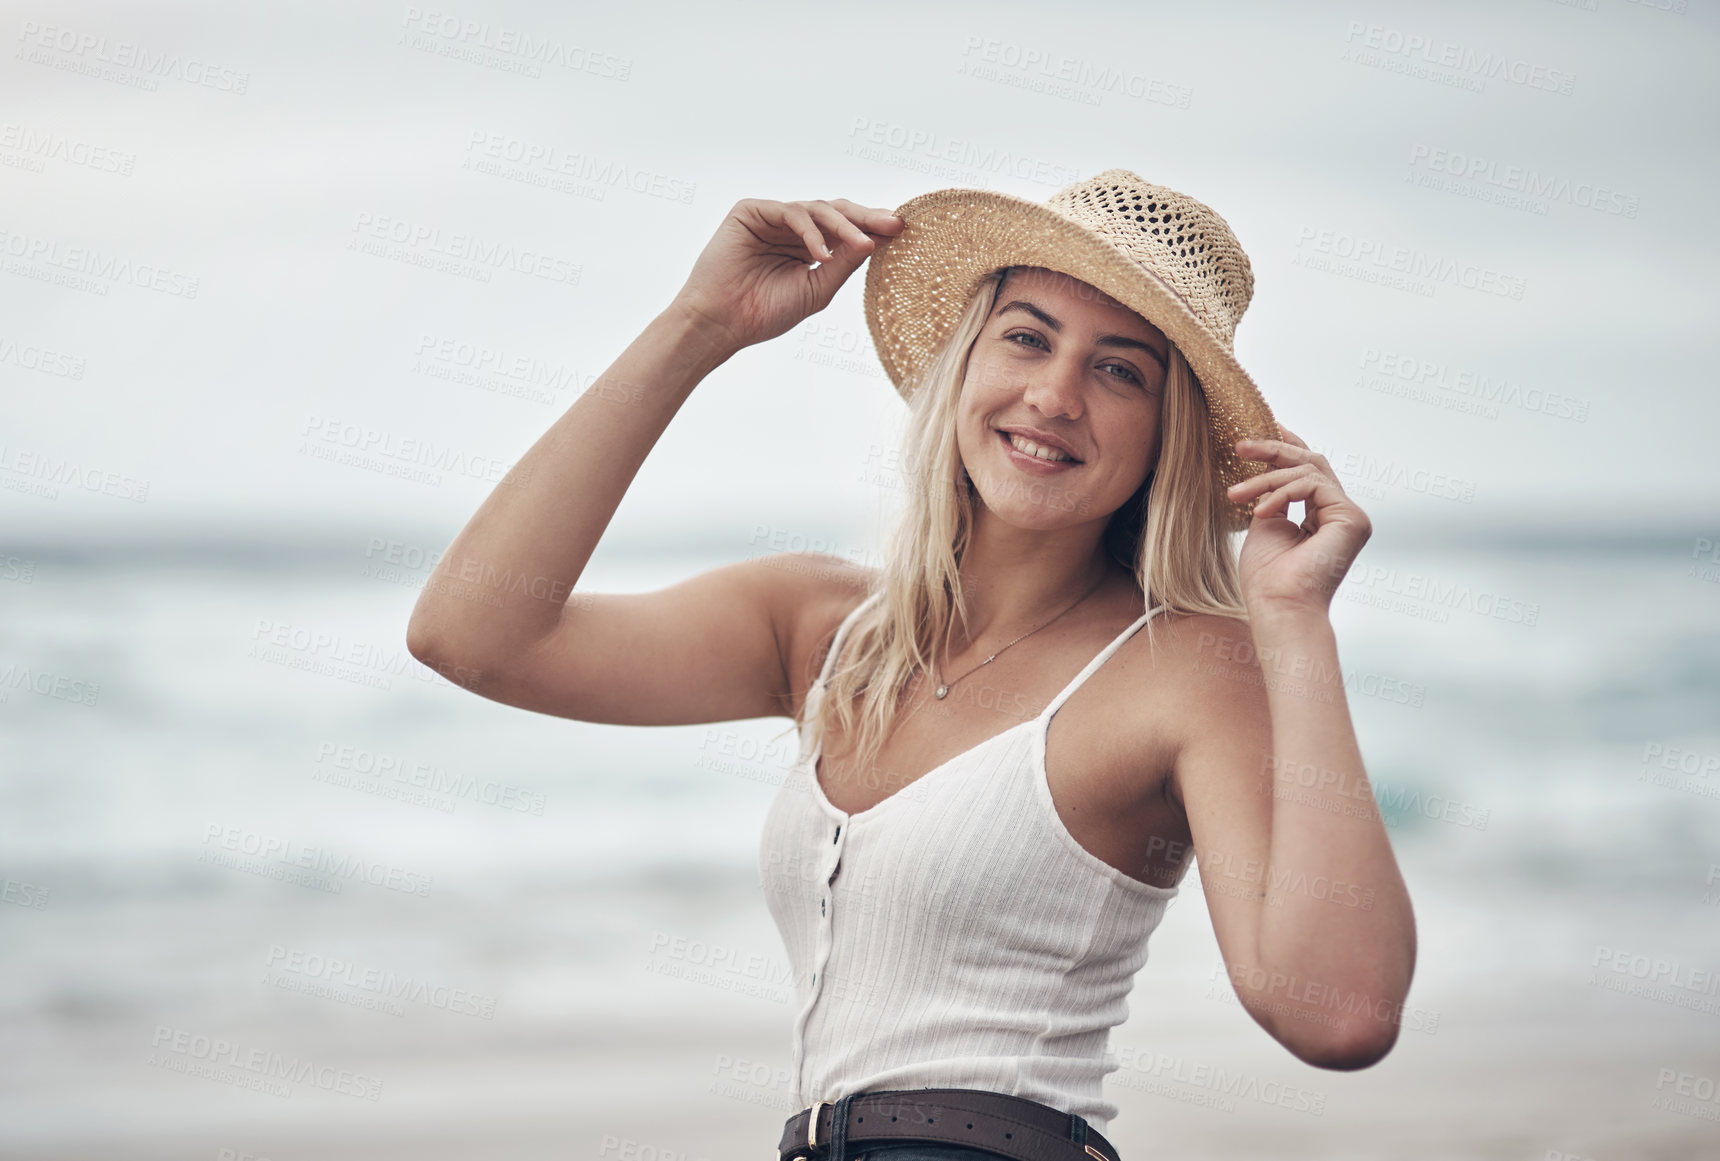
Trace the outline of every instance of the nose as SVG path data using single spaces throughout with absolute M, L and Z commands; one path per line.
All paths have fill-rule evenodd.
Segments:
M 1077 418 L 1081 415 L 1083 384 L 1085 370 L 1084 363 L 1071 352 L 1065 351 L 1044 362 L 1028 373 L 1022 400 L 1044 415 Z

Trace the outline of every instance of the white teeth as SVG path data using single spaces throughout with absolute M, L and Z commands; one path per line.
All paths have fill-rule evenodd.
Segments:
M 1012 446 L 1023 453 L 1053 462 L 1072 461 L 1073 457 L 1061 451 L 1035 443 L 1012 433 L 1006 433 Z

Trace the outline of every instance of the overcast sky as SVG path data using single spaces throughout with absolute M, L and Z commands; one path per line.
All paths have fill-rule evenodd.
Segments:
M 0 516 L 11 541 L 229 529 L 457 530 L 510 465 L 666 304 L 736 198 L 847 198 L 888 209 L 932 188 L 983 186 L 1039 199 L 1113 165 L 1200 198 L 1225 216 L 1250 256 L 1257 282 L 1236 350 L 1283 422 L 1329 454 L 1376 523 L 1678 520 L 1720 532 L 1715 334 L 1716 16 L 1708 3 L 1585 2 L 1011 5 L 568 5 L 540 3 L 56 4 L 12 5 L 0 144 L 0 407 Z M 905 410 L 872 355 L 861 310 L 862 270 L 806 329 L 741 353 L 701 385 L 647 461 L 611 530 L 624 541 L 860 528 L 898 496 L 881 471 Z M 424 480 L 398 476 L 411 440 L 451 449 L 468 468 Z M 372 466 L 329 461 L 330 433 L 364 431 Z M 532 256 L 533 270 L 465 253 L 461 245 Z M 468 366 L 483 349 L 525 377 Z

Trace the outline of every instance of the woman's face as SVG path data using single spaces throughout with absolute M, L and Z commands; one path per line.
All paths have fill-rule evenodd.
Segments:
M 957 439 L 962 461 L 986 507 L 1014 526 L 1042 529 L 1106 518 L 1132 496 L 1158 461 L 1169 342 L 1160 330 L 1095 288 L 1068 275 L 1038 268 L 1023 268 L 1007 273 L 992 311 L 971 351 L 957 408 Z

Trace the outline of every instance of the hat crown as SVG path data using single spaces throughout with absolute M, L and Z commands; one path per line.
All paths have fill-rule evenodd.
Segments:
M 1113 168 L 1055 193 L 1045 203 L 1049 208 L 1102 236 L 1133 263 L 1165 284 L 1215 336 L 1232 346 L 1236 328 L 1253 295 L 1253 274 L 1246 255 L 1227 223 L 1211 207 L 1185 194 L 1154 184 L 1125 169 Z

